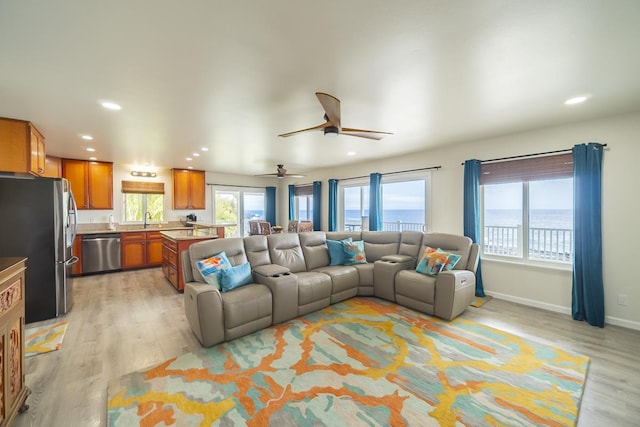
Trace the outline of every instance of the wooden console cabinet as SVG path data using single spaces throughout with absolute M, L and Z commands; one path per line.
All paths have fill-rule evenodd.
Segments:
M 10 426 L 17 413 L 29 409 L 25 402 L 30 390 L 25 386 L 24 357 L 25 281 L 26 258 L 0 258 L 0 365 L 1 369 L 0 386 L 0 427 Z

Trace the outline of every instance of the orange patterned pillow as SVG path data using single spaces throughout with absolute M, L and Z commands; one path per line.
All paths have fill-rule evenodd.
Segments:
M 447 262 L 449 258 L 449 253 L 440 251 L 430 247 L 427 247 L 423 253 L 423 255 L 416 268 L 416 271 L 419 273 L 428 275 L 432 276 L 436 276 L 443 269 Z

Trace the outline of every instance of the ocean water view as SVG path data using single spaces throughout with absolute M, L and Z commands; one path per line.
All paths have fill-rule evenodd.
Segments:
M 568 229 L 573 229 L 573 209 L 531 209 L 529 217 L 530 228 Z M 518 209 L 485 209 L 484 226 L 503 226 L 514 227 L 522 224 L 522 211 Z

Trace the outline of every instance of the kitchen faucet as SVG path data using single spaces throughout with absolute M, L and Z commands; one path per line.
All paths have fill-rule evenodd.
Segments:
M 150 221 L 152 219 L 151 214 L 148 210 L 144 215 L 144 224 L 143 228 L 145 228 L 146 229 L 148 225 L 147 220 L 147 216 Z

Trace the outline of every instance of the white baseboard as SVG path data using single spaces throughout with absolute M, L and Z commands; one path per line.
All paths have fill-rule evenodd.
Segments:
M 490 295 L 495 298 L 517 303 L 546 310 L 564 314 L 571 316 L 572 312 L 571 308 L 524 298 L 496 292 L 486 292 L 487 295 Z M 610 316 L 605 316 L 605 323 L 636 330 L 640 330 L 640 322 L 631 321 Z

